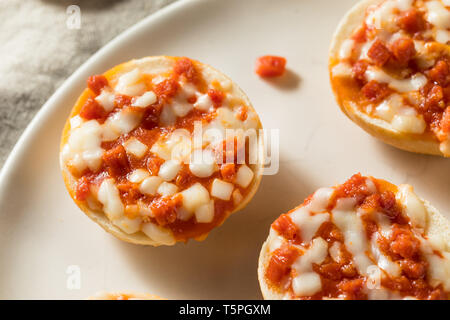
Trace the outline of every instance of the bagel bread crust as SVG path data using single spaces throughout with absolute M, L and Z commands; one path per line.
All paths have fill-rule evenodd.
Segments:
M 372 136 L 379 139 L 385 143 L 406 151 L 418 153 L 450 157 L 450 156 L 443 153 L 440 149 L 440 143 L 434 135 L 430 132 L 426 131 L 422 134 L 417 134 L 398 131 L 388 122 L 371 116 L 361 111 L 353 101 L 343 99 L 334 81 L 330 81 L 335 98 L 340 108 L 346 116 Z M 332 68 L 334 63 L 339 60 L 339 52 L 344 41 L 350 38 L 353 32 L 361 25 L 364 20 L 367 8 L 374 5 L 379 5 L 387 0 L 362 0 L 353 7 L 343 18 L 340 22 L 333 36 L 329 51 L 329 72 L 330 80 L 332 80 Z
M 429 239 L 438 236 L 441 241 L 439 244 L 439 249 L 443 252 L 450 253 L 450 222 L 435 208 L 427 201 L 419 198 L 426 209 L 426 226 L 423 233 Z M 257 274 L 263 298 L 267 300 L 275 300 L 292 299 L 291 295 L 288 293 L 273 287 L 266 279 L 266 271 L 271 258 L 271 253 L 269 248 L 270 244 L 270 235 L 263 244 L 259 256 Z M 303 204 L 295 208 L 297 209 L 305 205 Z M 446 297 L 450 300 L 450 292 Z
M 71 173 L 66 164 L 62 159 L 62 151 L 64 146 L 68 141 L 70 134 L 70 124 L 69 120 L 74 116 L 79 114 L 83 104 L 90 95 L 90 90 L 86 88 L 78 99 L 69 116 L 63 129 L 60 147 L 60 164 L 64 181 L 67 189 L 71 197 L 81 210 L 90 218 L 105 230 L 121 240 L 135 244 L 158 246 L 163 244 L 150 238 L 141 231 L 131 234 L 126 233 L 116 226 L 110 221 L 102 210 L 94 210 L 89 207 L 85 201 L 78 201 L 75 196 L 75 190 L 77 179 Z M 110 84 L 115 84 L 120 76 L 137 68 L 143 73 L 154 74 L 166 73 L 172 69 L 177 58 L 168 56 L 152 56 L 126 62 L 114 67 L 103 74 L 108 80 Z M 242 100 L 256 116 L 256 112 L 252 106 L 250 101 L 243 91 L 228 77 L 207 64 L 192 60 L 206 82 L 214 81 L 230 83 L 232 87 L 226 92 L 234 97 Z M 262 177 L 264 152 L 263 139 L 258 139 L 258 164 L 248 164 L 254 174 L 254 178 L 247 188 L 248 192 L 238 206 L 231 212 L 226 212 L 225 217 L 217 227 L 225 221 L 231 214 L 244 208 L 252 198 L 258 189 Z M 195 240 L 202 241 L 207 238 L 208 232 L 195 237 Z M 257 130 L 263 129 L 258 117 Z

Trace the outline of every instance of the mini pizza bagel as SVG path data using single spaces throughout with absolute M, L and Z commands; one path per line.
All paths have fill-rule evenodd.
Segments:
M 264 299 L 304 299 L 308 300 L 343 299 L 351 300 L 358 299 L 380 300 L 407 299 L 437 299 L 446 300 L 450 298 L 450 223 L 431 205 L 417 196 L 410 185 L 402 185 L 396 186 L 386 181 L 356 174 L 343 184 L 328 188 L 321 188 L 305 200 L 303 204 L 282 215 L 272 223 L 269 235 L 262 247 L 259 258 L 258 275 L 260 285 Z
M 162 298 L 158 296 L 145 293 L 123 292 L 109 292 L 101 291 L 103 292 L 99 292 L 94 295 L 89 297 L 88 300 L 115 300 L 119 301 L 124 300 L 163 300 Z
M 223 223 L 229 215 L 244 208 L 256 192 L 262 176 L 263 164 L 263 140 L 260 134 L 261 123 L 247 96 L 231 79 L 208 65 L 187 58 L 156 56 L 129 61 L 113 68 L 101 75 L 90 76 L 88 85 L 75 104 L 63 130 L 61 141 L 60 161 L 63 177 L 69 194 L 82 211 L 107 231 L 122 240 L 136 244 L 151 245 L 172 245 L 180 241 L 185 242 L 190 239 L 203 240 L 211 230 Z
M 363 0 L 353 7 L 340 23 L 333 37 L 329 57 L 329 69 L 331 85 L 339 106 L 348 117 L 370 134 L 386 143 L 407 151 L 450 157 L 450 2 L 446 0 Z

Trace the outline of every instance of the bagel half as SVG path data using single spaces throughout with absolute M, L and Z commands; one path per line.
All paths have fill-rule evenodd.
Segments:
M 270 300 L 295 299 L 450 299 L 450 223 L 430 204 L 416 196 L 411 186 L 405 185 L 397 186 L 371 177 L 367 178 L 357 174 L 345 183 L 331 188 L 323 188 L 318 190 L 301 205 L 281 216 L 272 224 L 269 235 L 260 252 L 258 268 L 258 277 L 263 297 Z M 426 288 L 421 291 L 414 283 L 422 283 Z M 403 281 L 403 286 L 396 285 Z
M 186 58 L 158 56 L 133 60 L 114 67 L 100 76 L 91 77 L 86 88 L 74 106 L 62 132 L 60 159 L 63 178 L 69 194 L 82 211 L 109 233 L 120 239 L 134 244 L 153 245 L 172 245 L 179 241 L 185 242 L 190 239 L 204 240 L 212 229 L 222 224 L 229 215 L 244 208 L 257 191 L 262 175 L 264 154 L 261 123 L 247 96 L 230 78 L 208 65 Z M 195 127 L 200 132 L 198 145 L 193 139 Z M 224 157 L 229 154 L 231 149 L 231 159 Z
M 450 77 L 440 82 L 431 77 L 429 72 L 440 61 L 444 61 L 450 68 L 450 8 L 437 5 L 428 7 L 427 2 L 437 4 L 436 0 L 427 1 L 397 0 L 363 0 L 358 3 L 347 13 L 338 26 L 332 40 L 329 55 L 329 69 L 331 85 L 338 104 L 343 112 L 353 121 L 371 135 L 397 148 L 412 152 L 450 157 Z M 415 10 L 419 12 L 418 17 L 426 25 L 423 30 L 419 30 L 415 36 L 401 27 L 399 18 Z M 371 101 L 363 93 L 362 87 L 375 78 L 377 83 L 385 85 L 392 91 L 387 97 L 380 96 Z M 390 52 L 390 57 L 385 63 L 382 58 L 378 63 L 384 63 L 382 67 L 374 65 L 374 61 L 369 55 L 370 47 L 377 38 Z M 365 72 L 362 78 L 356 79 L 355 63 L 366 62 L 372 69 L 385 71 L 391 78 L 373 76 L 376 72 Z M 432 86 L 437 85 L 444 89 L 444 96 L 437 102 L 430 98 Z M 401 53 L 402 45 L 406 48 L 407 41 L 414 41 L 415 54 L 410 47 Z M 428 17 L 431 11 L 443 21 Z M 413 77 L 419 78 L 422 83 L 411 84 Z M 397 90 L 402 85 L 412 87 L 410 91 L 402 87 L 402 93 Z M 427 38 L 421 41 L 419 37 L 426 34 Z M 365 40 L 360 40 L 364 31 Z M 395 100 L 388 99 L 395 95 Z M 403 44 L 394 42 L 402 40 Z M 448 14 L 442 13 L 442 8 Z

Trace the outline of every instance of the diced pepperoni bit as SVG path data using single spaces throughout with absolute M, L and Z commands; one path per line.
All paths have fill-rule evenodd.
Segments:
M 384 44 L 382 41 L 377 39 L 373 44 L 370 49 L 369 49 L 367 54 L 372 61 L 378 66 L 382 66 L 387 63 L 391 56 L 391 52 L 389 50 Z
M 343 236 L 339 229 L 331 222 L 324 222 L 319 228 L 316 234 L 317 235 L 326 240 L 330 242 L 336 241 L 343 242 L 344 240 Z
M 127 155 L 125 150 L 123 146 L 120 144 L 114 148 L 109 150 L 104 153 L 103 158 L 104 163 L 108 170 L 111 176 L 115 177 L 124 176 L 130 171 L 130 167 Z
M 426 104 L 425 108 L 429 109 L 433 107 L 444 107 L 444 92 L 442 87 L 438 85 L 433 85 L 429 91 L 428 92 L 425 103 Z
M 416 53 L 415 45 L 413 40 L 410 38 L 403 38 L 396 40 L 392 45 L 391 49 L 394 56 L 397 61 L 403 64 L 407 64 L 410 60 L 412 60 Z
M 130 182 L 126 181 L 118 184 L 117 185 L 118 190 L 121 192 L 122 198 L 125 202 L 125 203 L 130 204 L 136 203 L 137 200 L 142 196 L 138 189 L 136 185 Z
M 96 100 L 91 97 L 89 97 L 81 109 L 80 114 L 81 117 L 87 120 L 98 119 L 105 117 L 107 113 L 104 109 Z
M 422 15 L 417 9 L 413 8 L 412 9 L 402 12 L 398 18 L 397 22 L 400 28 L 408 32 L 413 34 L 424 29 L 425 25 L 425 22 Z
M 351 280 L 345 279 L 338 284 L 338 288 L 342 294 L 346 296 L 349 299 L 363 299 L 364 297 L 363 289 L 364 285 L 364 280 L 362 279 L 357 279 Z
M 298 251 L 294 248 L 287 246 L 282 246 L 282 247 L 274 251 L 273 255 L 270 260 L 268 266 L 266 270 L 265 276 L 268 281 L 274 285 L 280 285 L 283 279 L 290 273 L 291 267 L 299 255 Z
M 450 133 L 450 106 L 447 106 L 444 113 L 443 114 L 441 121 L 441 128 L 444 133 Z
M 157 223 L 162 226 L 173 223 L 177 218 L 177 214 L 176 209 L 181 206 L 182 200 L 182 195 L 178 195 L 175 197 L 166 197 L 153 200 L 150 206 L 155 218 Z
M 389 191 L 385 191 L 381 193 L 379 200 L 379 204 L 384 214 L 385 214 L 390 218 L 393 220 L 397 218 L 401 213 L 401 209 L 398 205 L 396 201 L 395 195 L 393 192 Z
M 368 62 L 363 60 L 360 60 L 354 64 L 353 67 L 353 72 L 354 78 L 360 81 L 365 81 L 365 73 L 368 67 Z
M 412 286 L 411 282 L 408 278 L 404 276 L 399 276 L 401 277 L 391 278 L 387 277 L 382 279 L 382 280 L 381 284 L 385 287 L 391 290 L 398 291 L 407 291 L 411 290 Z
M 177 60 L 174 67 L 174 72 L 179 75 L 184 75 L 188 81 L 195 83 L 198 79 L 198 74 L 193 62 L 191 59 L 184 57 Z
M 99 95 L 100 94 L 102 89 L 106 86 L 108 86 L 108 81 L 105 76 L 101 75 L 93 75 L 88 78 L 87 83 L 88 88 L 92 91 L 97 95 Z
M 268 56 L 263 56 L 258 58 L 256 62 L 255 72 L 262 77 L 276 77 L 281 76 L 285 72 L 286 60 L 284 57 L 274 56 L 266 55 Z
M 391 92 L 387 85 L 383 83 L 380 83 L 374 80 L 373 80 L 369 82 L 361 89 L 361 91 L 366 98 L 373 102 L 378 102 L 382 100 L 388 96 Z
M 188 170 L 188 166 L 184 166 L 180 171 L 177 176 L 175 181 L 176 185 L 180 187 L 180 188 L 184 188 L 189 185 L 190 185 L 190 181 L 194 178 L 193 177 L 189 169 Z
M 225 93 L 221 91 L 213 89 L 209 89 L 207 93 L 208 93 L 208 95 L 212 101 L 214 105 L 215 108 L 219 108 L 222 104 L 223 101 L 225 97 Z
M 352 39 L 357 42 L 360 43 L 366 42 L 367 38 L 366 32 L 367 28 L 367 27 L 365 24 L 361 27 L 353 34 Z
M 366 179 L 359 173 L 354 175 L 348 180 L 343 184 L 338 186 L 335 191 L 335 195 L 336 199 L 342 198 L 346 198 L 351 197 L 356 199 L 359 205 L 361 204 L 367 196 L 372 195 L 368 188 L 366 184 Z
M 76 187 L 75 194 L 75 199 L 79 201 L 85 201 L 87 198 L 90 192 L 89 183 L 88 179 L 84 176 L 82 178 L 78 180 Z
M 443 88 L 444 100 L 444 102 L 448 105 L 450 105 L 450 83 L 447 87 Z
M 275 230 L 282 236 L 286 239 L 294 242 L 295 243 L 301 243 L 301 236 L 300 231 L 296 225 L 293 222 L 289 215 L 285 214 L 283 214 L 276 220 L 272 223 L 272 228 Z
M 144 129 L 150 130 L 158 126 L 159 122 L 160 108 L 156 108 L 150 107 L 145 110 L 142 120 L 141 125 Z
M 419 252 L 420 248 L 420 242 L 415 238 L 413 236 L 410 231 L 399 229 L 397 227 L 397 231 L 394 227 L 394 231 L 391 237 L 390 248 L 393 253 L 407 259 L 411 259 L 416 256 Z
M 368 209 L 376 209 L 379 207 L 380 203 L 379 204 L 380 199 L 380 195 L 378 194 L 372 194 L 364 199 L 364 201 L 361 205 L 361 207 L 367 210 Z
M 341 267 L 341 271 L 344 276 L 348 278 L 352 278 L 356 276 L 358 273 L 355 267 L 350 263 L 349 263 L 347 264 L 346 264 Z
M 240 121 L 245 121 L 247 119 L 248 115 L 248 110 L 247 106 L 243 105 L 244 106 L 240 106 L 237 111 L 236 116 Z
M 369 216 L 371 215 L 365 215 L 361 217 L 366 234 L 368 239 L 371 239 L 373 234 L 378 231 L 378 226 L 376 222 Z M 365 202 L 364 203 L 370 198 L 373 198 L 373 194 L 372 196 L 367 197 Z
M 159 169 L 164 162 L 164 160 L 156 156 L 152 156 L 154 157 L 150 157 L 147 161 L 147 167 L 151 175 L 155 176 L 158 175 L 159 171 Z
M 233 163 L 227 163 L 229 164 L 224 164 L 222 165 L 220 170 L 222 178 L 225 180 L 229 181 L 233 181 L 236 175 L 236 165 Z
M 191 104 L 195 104 L 197 100 L 197 97 L 195 96 L 191 96 L 193 97 L 190 97 L 186 100 Z
M 430 293 L 428 297 L 428 300 L 448 300 L 448 295 L 443 289 L 439 288 Z
M 179 87 L 178 83 L 175 79 L 171 78 L 172 79 L 167 79 L 160 82 L 155 86 L 154 91 L 158 97 L 164 101 L 165 101 L 173 97 L 176 93 Z
M 450 67 L 448 63 L 449 62 L 443 61 L 445 60 L 439 60 L 433 68 L 428 71 L 428 76 L 434 81 L 444 87 L 447 85 L 450 80 Z
M 132 97 L 125 95 L 121 94 L 117 94 L 115 97 L 115 103 L 117 107 L 122 108 L 125 106 L 127 106 L 131 105 L 132 101 Z
M 403 273 L 406 276 L 410 279 L 417 279 L 422 278 L 426 275 L 427 266 L 425 262 L 416 262 L 412 260 L 406 259 L 400 261 L 400 265 Z
M 342 266 L 338 263 L 334 262 L 329 262 L 331 263 L 325 263 L 315 268 L 316 270 L 320 275 L 322 277 L 333 280 L 341 280 L 343 275 L 342 274 L 340 270 Z

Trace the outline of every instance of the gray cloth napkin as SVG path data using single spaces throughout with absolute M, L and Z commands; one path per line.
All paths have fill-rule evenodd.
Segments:
M 118 34 L 145 17 L 175 0 L 0 0 L 0 169 L 16 141 L 39 109 L 64 80 L 95 52 Z M 79 7 L 81 20 L 76 18 Z M 80 29 L 76 29 L 80 20 Z

